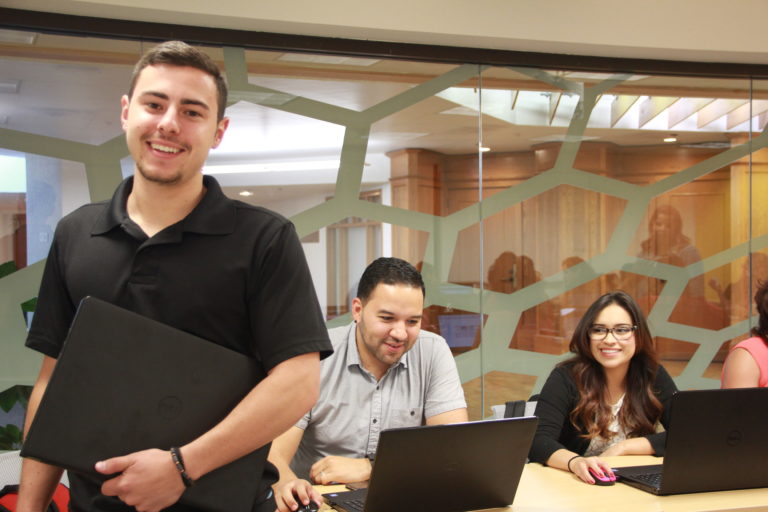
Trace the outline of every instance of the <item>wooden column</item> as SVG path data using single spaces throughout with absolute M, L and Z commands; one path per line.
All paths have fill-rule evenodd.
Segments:
M 387 153 L 391 161 L 391 171 L 390 180 L 392 191 L 392 205 L 399 208 L 434 215 L 442 215 L 442 170 L 444 154 L 421 149 L 403 149 Z M 400 257 L 414 264 L 422 262 L 429 234 L 404 227 L 392 225 L 393 256 Z

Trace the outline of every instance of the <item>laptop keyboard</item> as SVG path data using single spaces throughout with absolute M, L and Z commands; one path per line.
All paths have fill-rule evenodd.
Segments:
M 662 473 L 645 473 L 641 474 L 632 475 L 634 479 L 650 485 L 657 488 L 660 488 L 662 479 Z
M 364 512 L 364 500 L 353 499 L 344 502 L 343 504 L 345 509 L 351 512 Z

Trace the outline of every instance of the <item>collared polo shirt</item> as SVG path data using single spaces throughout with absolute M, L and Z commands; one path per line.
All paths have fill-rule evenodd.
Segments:
M 51 248 L 27 345 L 52 357 L 57 356 L 77 306 L 82 298 L 91 295 L 259 359 L 267 371 L 282 361 L 305 352 L 318 351 L 327 356 L 330 349 L 323 320 L 304 255 L 292 224 L 276 213 L 226 198 L 214 178 L 205 175 L 206 195 L 187 217 L 149 238 L 128 216 L 125 203 L 132 188 L 132 177 L 120 185 L 111 201 L 85 205 L 60 221 Z
M 318 402 L 296 426 L 304 430 L 301 442 L 290 465 L 299 478 L 308 478 L 309 469 L 314 462 L 328 455 L 361 458 L 375 455 L 381 431 L 389 428 L 425 425 L 426 418 L 467 406 L 454 360 L 446 341 L 438 335 L 422 330 L 415 345 L 378 380 L 362 366 L 355 341 L 356 323 L 348 325 L 328 330 L 334 349 L 334 355 L 321 363 L 321 387 Z
M 260 361 L 265 373 L 281 362 L 303 353 L 320 352 L 322 358 L 331 353 L 331 347 L 304 254 L 292 224 L 276 213 L 226 198 L 214 178 L 204 176 L 206 193 L 196 207 L 182 220 L 149 237 L 128 217 L 126 205 L 133 183 L 133 177 L 123 181 L 110 201 L 86 205 L 66 216 L 58 224 L 45 268 L 36 310 L 26 345 L 54 358 L 58 356 L 78 304 L 86 296 L 93 296 L 251 356 Z M 100 495 L 100 482 L 88 476 L 70 473 L 72 510 L 127 511 L 132 509 L 113 498 Z M 267 463 L 262 480 L 263 491 L 277 479 L 276 468 Z M 187 512 L 190 508 L 178 503 L 167 510 Z

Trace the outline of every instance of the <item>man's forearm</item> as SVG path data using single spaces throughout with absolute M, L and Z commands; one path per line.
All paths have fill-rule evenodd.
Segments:
M 278 489 L 287 482 L 295 480 L 298 478 L 291 468 L 290 463 L 300 443 L 303 436 L 303 430 L 297 427 L 293 426 L 274 440 L 269 453 L 268 459 L 277 469 L 279 473 L 279 481 L 275 483 L 274 488 Z
M 280 364 L 242 400 L 228 416 L 214 428 L 182 448 L 187 473 L 194 479 L 243 456 L 265 445 L 289 428 L 315 404 L 319 390 L 319 353 L 309 353 L 292 358 Z
M 29 459 L 23 459 L 22 466 L 19 497 L 16 510 L 20 512 L 45 512 L 63 472 L 60 468 Z M 31 424 L 55 366 L 56 360 L 46 356 L 43 361 L 39 374 L 32 391 L 28 404 L 24 430 L 24 436 L 28 433 Z
M 298 479 L 298 477 L 291 469 L 289 464 L 281 460 L 274 459 L 270 457 L 269 461 L 274 464 L 278 471 L 279 479 L 273 486 L 274 489 L 277 490 L 288 482 Z
M 467 409 L 462 407 L 462 408 L 444 412 L 430 417 L 426 419 L 426 425 L 440 425 L 456 423 L 463 423 L 468 421 L 468 414 Z
M 22 464 L 21 482 L 20 487 L 19 496 L 16 508 L 16 512 L 44 512 L 47 508 L 51 500 L 56 487 L 62 476 L 63 469 L 30 459 L 25 459 Z

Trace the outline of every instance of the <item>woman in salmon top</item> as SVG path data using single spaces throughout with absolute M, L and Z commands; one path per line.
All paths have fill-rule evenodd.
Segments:
M 721 378 L 722 388 L 764 387 L 768 387 L 768 280 L 760 283 L 754 298 L 759 316 L 758 325 L 751 330 L 752 337 L 739 343 L 732 348 L 724 364 Z

